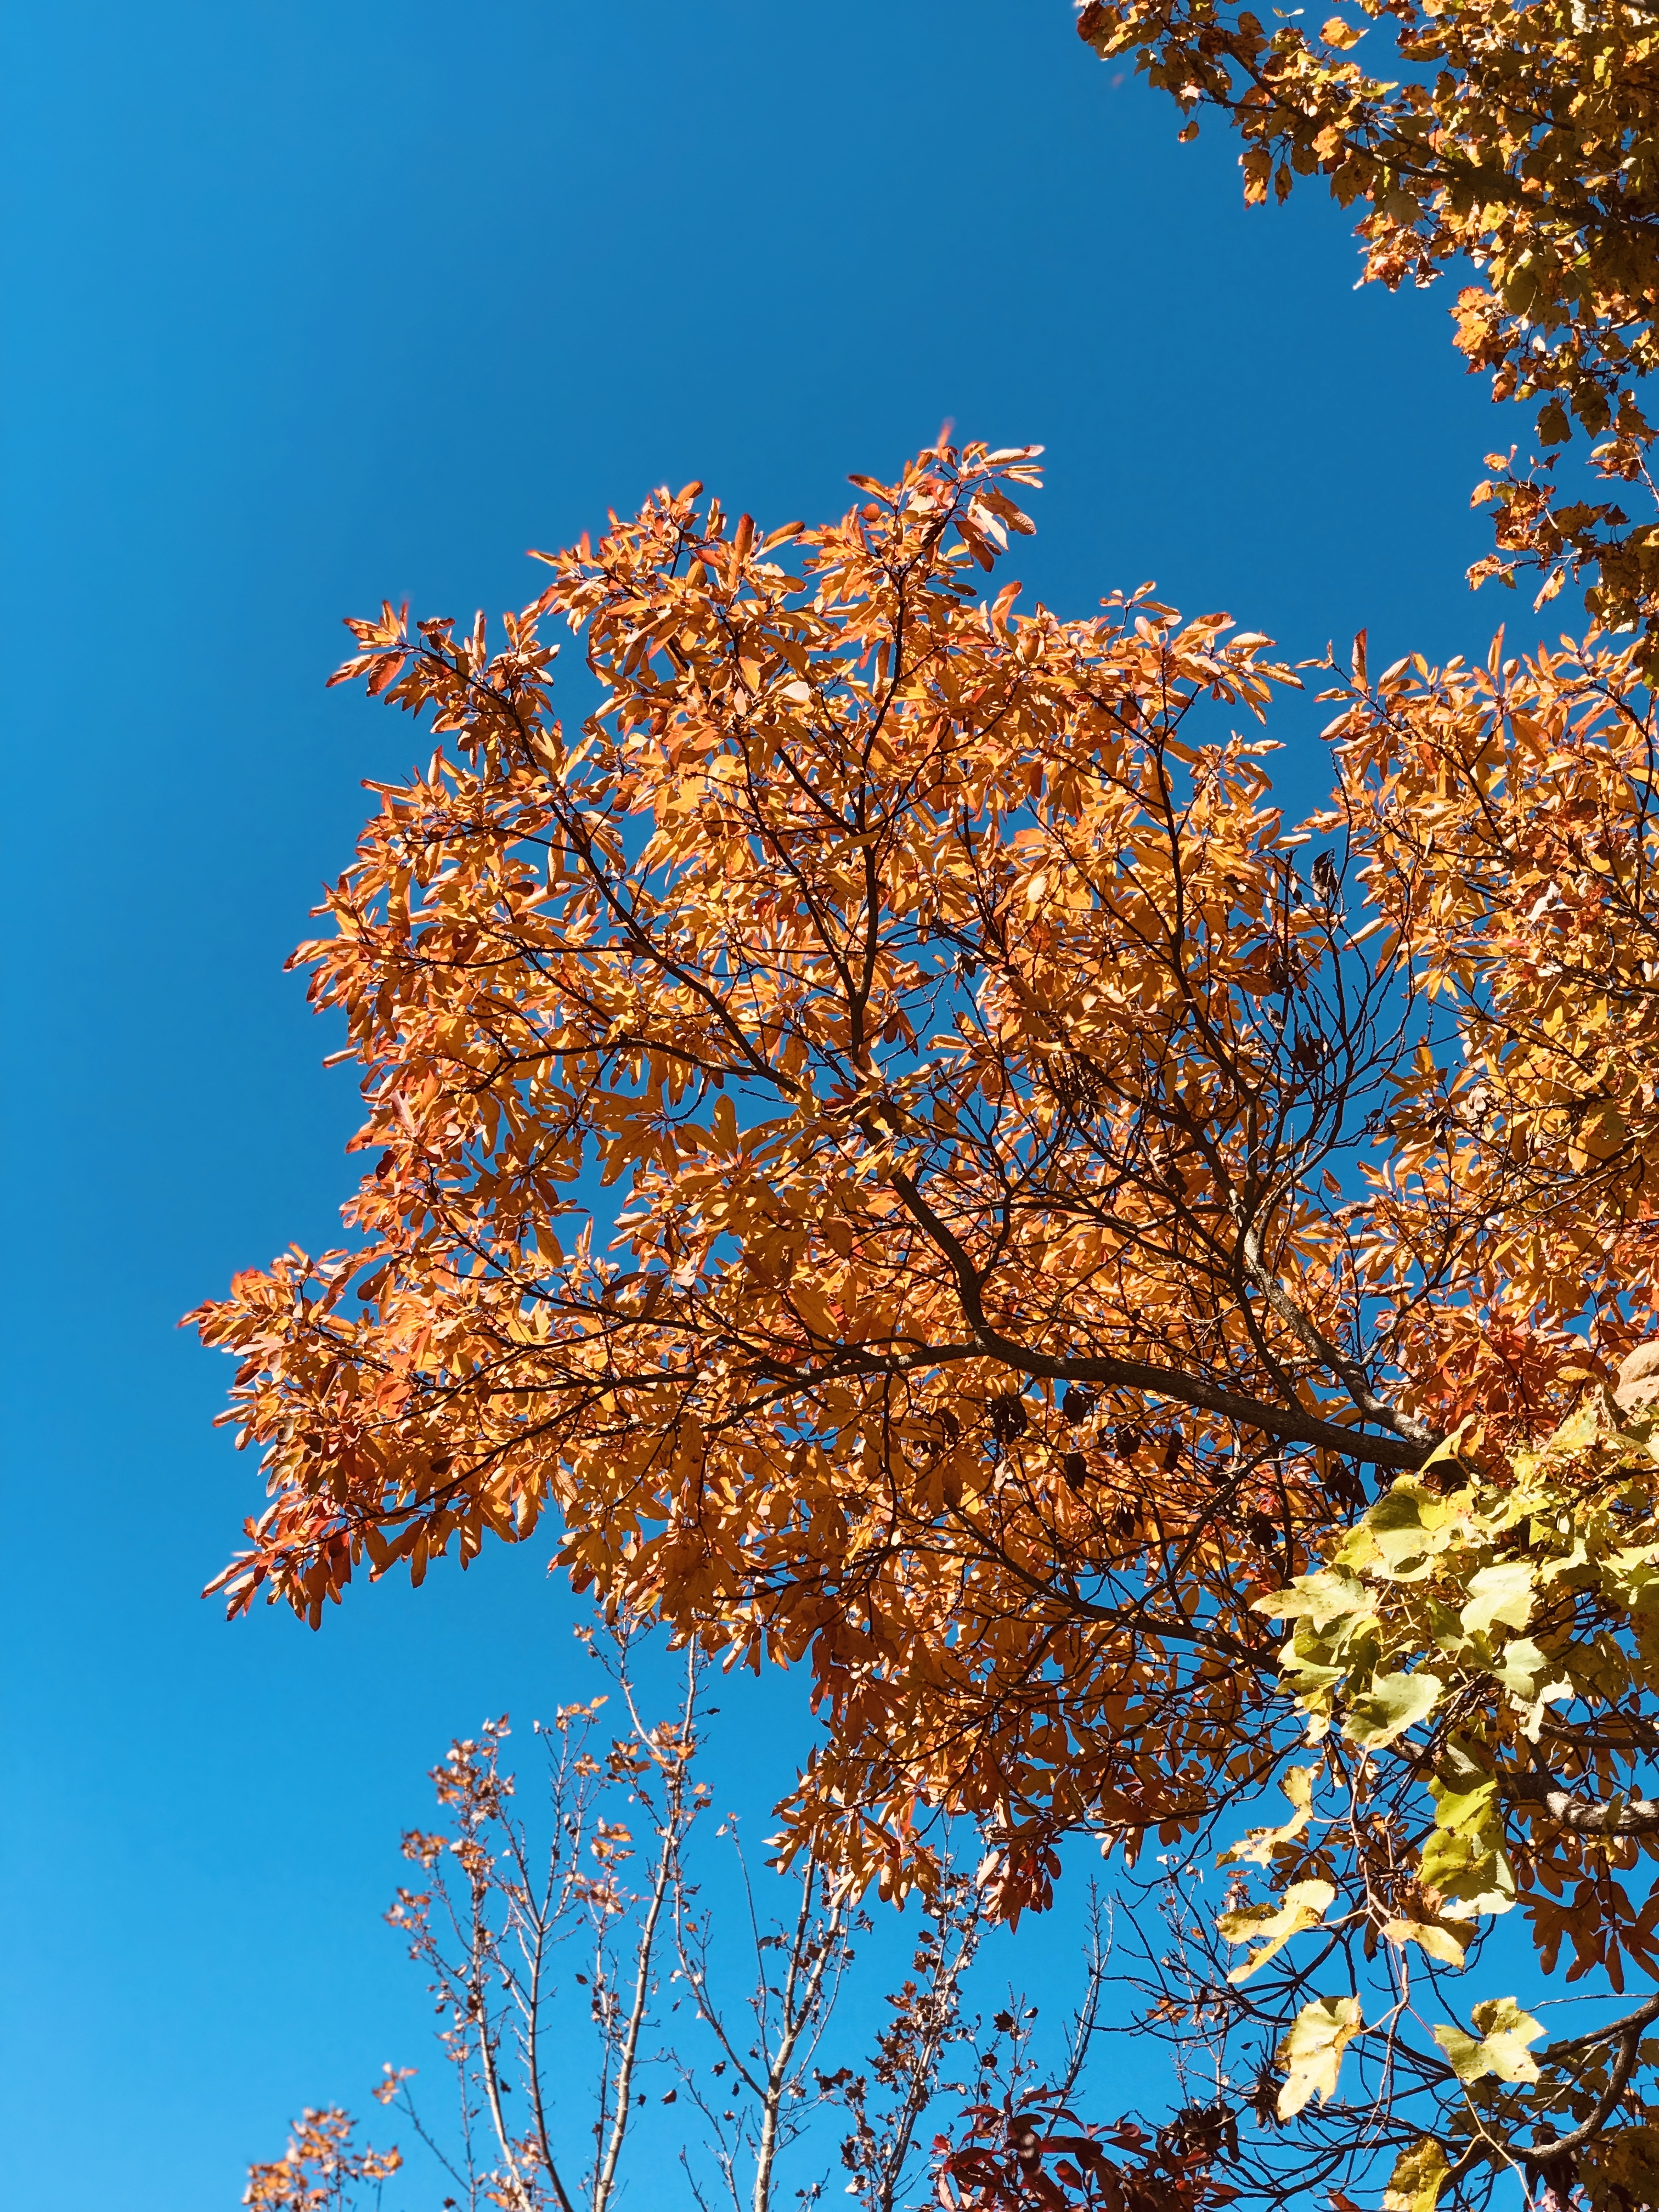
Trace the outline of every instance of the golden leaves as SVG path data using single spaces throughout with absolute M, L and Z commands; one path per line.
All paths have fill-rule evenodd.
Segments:
M 1550 1432 L 1504 1457 L 1455 1435 L 1366 1510 L 1321 1565 L 1257 1605 L 1297 1625 L 1281 1660 L 1285 1692 L 1310 1717 L 1321 1758 L 1284 1776 L 1295 1818 L 1223 1856 L 1267 1867 L 1271 1897 L 1246 1907 L 1237 1883 L 1212 1927 L 1224 1944 L 1255 1946 L 1245 1964 L 1203 1984 L 1207 2015 L 1224 2019 L 1229 1988 L 1250 1978 L 1249 2017 L 1279 2022 L 1278 2117 L 1293 2118 L 1317 2096 L 1335 2100 L 1346 2047 L 1369 2021 L 1362 2084 L 1336 2130 L 1352 2126 L 1360 2099 L 1398 2127 L 1384 2075 L 1413 2070 L 1438 2099 L 1436 2130 L 1400 2150 L 1384 2204 L 1431 2210 L 1449 2187 L 1483 2166 L 1555 2160 L 1561 2177 L 1644 2171 L 1652 2108 L 1632 2085 L 1659 2050 L 1641 2039 L 1659 2005 L 1642 2001 L 1621 2018 L 1534 2051 L 1545 2035 L 1539 2016 L 1511 1996 L 1468 2000 L 1458 1985 L 1480 1955 L 1480 1919 L 1522 1905 L 1534 1957 L 1546 1975 L 1570 1942 L 1569 1983 L 1595 1972 L 1621 1990 L 1627 1961 L 1654 1972 L 1659 1892 L 1629 1894 L 1623 1878 L 1659 1850 L 1659 1808 L 1644 1793 L 1659 1675 L 1650 1611 L 1659 1583 L 1659 1534 L 1650 1409 L 1597 1388 Z M 1352 1976 L 1353 2013 L 1310 1992 L 1334 1964 Z M 1299 1964 L 1282 1955 L 1296 1935 L 1317 1931 L 1320 1943 Z M 1544 1708 L 1563 1702 L 1569 1712 L 1546 1727 Z
M 1467 1947 L 1467 1933 L 1441 1923 L 1395 1915 L 1383 1923 L 1382 1932 L 1388 1941 L 1400 1948 L 1413 1942 L 1437 1963 L 1456 1968 L 1462 1967 Z
M 1438 1701 L 1444 1685 L 1437 1676 L 1425 1670 L 1373 1677 L 1370 1688 L 1352 1698 L 1344 1731 L 1362 1748 L 1382 1748 L 1428 1717 Z
M 1256 1946 L 1243 1964 L 1232 1969 L 1228 1977 L 1230 1983 L 1239 1984 L 1266 1965 L 1297 1934 L 1319 1926 L 1336 1896 L 1335 1886 L 1321 1879 L 1296 1882 L 1286 1888 L 1278 1902 L 1223 1912 L 1216 1920 L 1217 1931 L 1231 1944 L 1251 1943 Z
M 1442 2145 L 1431 2137 L 1424 2137 L 1398 2156 L 1382 2197 L 1383 2212 L 1434 2212 L 1450 2172 Z
M 1525 1628 L 1530 1617 L 1536 1571 L 1528 1561 L 1517 1560 L 1480 1568 L 1470 1578 L 1468 1586 L 1471 1595 L 1459 1613 L 1459 1625 L 1464 1637 L 1486 1633 L 1499 1625 L 1518 1631 Z
M 1352 1996 L 1324 1996 L 1311 2001 L 1301 2009 L 1278 2049 L 1278 2061 L 1286 2077 L 1277 2098 L 1277 2113 L 1281 2122 L 1302 2111 L 1316 2093 L 1324 2103 L 1335 2097 L 1344 2051 L 1364 2026 L 1360 2001 Z
M 1246 1863 L 1267 1865 L 1286 1847 L 1297 1842 L 1305 1832 L 1310 1820 L 1314 1784 L 1318 1770 L 1311 1766 L 1289 1768 L 1279 1778 L 1279 1786 L 1293 1808 L 1291 1820 L 1278 1829 L 1254 1829 L 1242 1842 L 1218 1856 L 1217 1866 Z

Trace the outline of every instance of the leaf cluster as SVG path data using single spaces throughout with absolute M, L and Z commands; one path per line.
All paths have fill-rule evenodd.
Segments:
M 1227 1905 L 1207 1928 L 1188 1911 L 1180 1917 L 1185 2020 L 1231 2065 L 1261 2053 L 1254 2131 L 1234 2178 L 1272 2202 L 1332 2180 L 1362 2181 L 1385 2146 L 1395 2162 L 1384 2203 L 1396 2212 L 1430 2212 L 1443 2194 L 1479 2203 L 1510 2170 L 1613 2209 L 1651 2201 L 1659 1998 L 1615 2006 L 1629 1972 L 1656 1978 L 1659 1894 L 1633 1894 L 1632 1878 L 1659 1855 L 1659 1808 L 1649 1797 L 1659 1727 L 1653 1416 L 1595 1395 L 1539 1449 L 1475 1462 L 1450 1444 L 1380 1498 L 1319 1566 L 1259 1604 L 1292 1627 L 1280 1668 L 1315 1757 L 1282 1776 L 1291 1820 L 1235 1840 L 1218 1863 L 1234 1870 Z M 1471 1996 L 1495 1921 L 1522 1915 L 1534 1974 L 1584 1984 L 1595 2023 L 1546 2043 L 1542 2021 L 1512 1995 Z M 1264 1870 L 1267 1897 L 1255 1901 L 1249 1867 Z M 1214 1937 L 1243 1959 L 1225 1970 Z
M 1494 398 L 1536 402 L 1536 436 L 1549 459 L 1528 469 L 1499 453 L 1474 499 L 1494 505 L 1497 550 L 1471 570 L 1471 581 L 1536 571 L 1540 605 L 1571 576 L 1591 578 L 1585 605 L 1607 631 L 1638 627 L 1650 651 L 1659 633 L 1659 520 L 1626 514 L 1621 499 L 1655 496 L 1649 459 L 1654 433 L 1637 392 L 1656 361 L 1654 314 L 1659 296 L 1658 19 L 1639 4 L 1581 5 L 1581 0 L 1362 0 L 1316 27 L 1296 11 L 1273 10 L 1269 24 L 1250 8 L 1203 0 L 1087 0 L 1077 29 L 1102 58 L 1127 56 L 1190 117 L 1214 108 L 1239 135 L 1246 199 L 1286 198 L 1298 179 L 1324 178 L 1339 205 L 1360 209 L 1364 279 L 1424 284 L 1458 264 L 1477 277 L 1457 294 L 1455 341 L 1472 369 L 1491 370 Z M 1579 431 L 1593 441 L 1589 473 L 1610 496 L 1575 496 L 1553 483 L 1554 453 Z

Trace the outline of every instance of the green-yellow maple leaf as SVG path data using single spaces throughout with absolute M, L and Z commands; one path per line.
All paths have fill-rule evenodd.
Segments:
M 1472 2018 L 1480 2035 L 1474 2037 L 1450 2026 L 1436 2026 L 1432 2034 L 1460 2080 L 1467 2084 L 1490 2075 L 1504 2081 L 1533 2083 L 1540 2079 L 1540 2069 L 1527 2046 L 1545 2033 L 1540 2023 L 1519 2008 L 1513 1997 L 1485 2001 L 1473 2008 Z
M 1257 1828 L 1218 1857 L 1218 1866 L 1246 1862 L 1266 1866 L 1278 1846 L 1294 1841 L 1308 1828 L 1311 1817 L 1312 1791 L 1317 1768 L 1308 1766 L 1290 1769 L 1282 1778 L 1279 1787 L 1294 1808 L 1291 1820 L 1279 1828 Z
M 1344 1732 L 1350 1740 L 1365 1748 L 1378 1748 L 1389 1744 L 1432 1712 L 1444 1684 L 1439 1677 L 1426 1672 L 1390 1674 L 1375 1679 L 1369 1692 L 1353 1699 Z
M 1317 2091 L 1323 2103 L 1334 2097 L 1345 2046 L 1364 2027 L 1360 2002 L 1353 1996 L 1316 1998 L 1302 2008 L 1278 2049 L 1278 2059 L 1287 2075 L 1276 2108 L 1280 2119 L 1288 2119 L 1301 2111 Z
M 1525 1627 L 1530 1616 L 1535 1571 L 1525 1559 L 1480 1569 L 1469 1581 L 1470 1600 L 1461 1610 L 1461 1626 L 1467 1635 L 1489 1632 L 1493 1626 L 1501 1624 L 1518 1632 Z
M 1259 1942 L 1260 1947 L 1227 1977 L 1232 1984 L 1242 1982 L 1278 1953 L 1297 1934 L 1319 1925 L 1337 1893 L 1332 1884 L 1316 1878 L 1291 1885 L 1278 1908 L 1266 1905 L 1223 1913 L 1217 1920 L 1218 1930 L 1230 1944 Z
M 1383 2212 L 1432 2212 L 1450 2172 L 1442 2147 L 1433 2137 L 1425 2137 L 1399 2156 L 1382 2196 Z

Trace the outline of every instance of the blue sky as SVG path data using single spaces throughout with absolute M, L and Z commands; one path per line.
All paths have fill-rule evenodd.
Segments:
M 4 591 L 8 639 L 4 1620 L 5 2202 L 64 2212 L 201 2212 L 236 2201 L 246 2158 L 276 2150 L 290 2110 L 361 2087 L 423 2033 L 419 1996 L 378 1917 L 398 1876 L 397 1832 L 425 1814 L 422 1769 L 488 1711 L 532 1715 L 571 1692 L 570 1606 L 527 1550 L 407 1590 L 361 1592 L 315 1636 L 273 1614 L 231 1629 L 197 1596 L 256 1500 L 253 1471 L 210 1425 L 228 1374 L 173 1324 L 238 1267 L 332 1237 L 355 1095 L 282 963 L 365 808 L 361 778 L 400 770 L 417 749 L 407 722 L 321 686 L 346 644 L 339 617 L 407 594 L 420 614 L 517 605 L 539 587 L 523 549 L 562 544 L 659 483 L 697 477 L 765 523 L 840 511 L 847 471 L 889 471 L 952 417 L 961 434 L 1046 444 L 1049 481 L 1019 573 L 1066 612 L 1149 577 L 1191 611 L 1222 605 L 1299 655 L 1369 623 L 1376 654 L 1474 651 L 1514 602 L 1468 599 L 1461 573 L 1485 544 L 1466 501 L 1484 448 L 1511 438 L 1449 347 L 1448 296 L 1358 292 L 1346 222 L 1317 198 L 1248 213 L 1219 129 L 1180 149 L 1172 112 L 1079 46 L 1065 0 L 860 0 L 807 10 L 743 0 L 602 7 L 562 0 L 14 2 L 0 58 L 5 198 Z M 722 1782 L 761 1805 L 808 1734 L 793 1684 L 750 1691 Z

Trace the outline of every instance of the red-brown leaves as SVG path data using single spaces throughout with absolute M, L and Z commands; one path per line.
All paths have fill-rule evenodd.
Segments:
M 960 2140 L 938 2139 L 938 2198 L 951 2212 L 1204 2212 L 1231 2202 L 1237 2192 L 1213 2178 L 1212 2169 L 1235 2124 L 1225 2106 L 1188 2109 L 1170 2127 L 1152 2133 L 1126 2119 L 1109 2130 L 1081 2131 L 1073 2112 L 1039 2093 L 968 2107 Z

